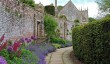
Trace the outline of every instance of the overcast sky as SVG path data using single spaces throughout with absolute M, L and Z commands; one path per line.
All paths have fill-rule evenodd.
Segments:
M 98 11 L 98 6 L 96 2 L 94 1 L 96 0 L 72 0 L 73 4 L 75 4 L 75 6 L 79 9 L 81 9 L 82 6 L 83 9 L 87 9 L 88 6 L 89 12 L 89 14 L 88 12 L 90 18 L 91 17 L 95 17 L 93 18 L 97 17 Z M 43 5 L 48 5 L 52 3 L 54 4 L 54 0 L 35 0 L 36 4 L 37 3 L 41 2 Z M 58 1 L 58 5 L 60 5 L 64 6 L 69 0 L 56 0 Z

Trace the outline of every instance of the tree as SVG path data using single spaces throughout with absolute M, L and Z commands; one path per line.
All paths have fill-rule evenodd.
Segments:
M 89 18 L 89 22 L 95 21 L 97 20 L 91 17 Z
M 51 37 L 55 36 L 55 31 L 58 25 L 58 24 L 55 19 L 51 16 L 46 14 L 44 18 L 44 28 L 47 35 L 49 39 L 49 41 Z
M 96 1 L 98 4 L 101 11 L 102 9 L 102 12 L 108 12 L 109 11 L 110 13 L 110 0 L 98 0 Z

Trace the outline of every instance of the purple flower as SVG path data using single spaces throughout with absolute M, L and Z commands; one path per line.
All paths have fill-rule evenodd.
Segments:
M 32 40 L 28 38 L 27 43 L 30 43 L 31 41 Z
M 7 50 L 8 52 L 12 52 L 13 51 L 13 47 L 11 46 L 9 46 Z
M 26 42 L 28 39 L 29 38 L 25 38 Z
M 25 41 L 23 37 L 22 39 L 21 37 L 20 42 L 24 43 Z
M 31 36 L 31 39 L 36 40 L 37 40 L 37 37 L 33 36 Z
M 4 57 L 0 56 L 0 64 L 7 64 L 6 59 L 5 61 Z

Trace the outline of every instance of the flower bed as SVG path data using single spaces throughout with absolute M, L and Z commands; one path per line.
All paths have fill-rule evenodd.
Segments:
M 42 44 L 30 45 L 26 48 L 31 51 L 37 56 L 39 57 L 39 64 L 46 64 L 45 60 L 45 56 L 49 53 L 54 52 L 56 49 L 52 44 L 48 43 L 40 43 Z
M 0 39 L 0 43 L 3 43 L 1 44 L 0 45 L 0 54 L 1 56 L 0 57 L 1 61 L 0 59 L 0 64 L 8 64 L 6 63 L 11 64 L 46 64 L 45 60 L 45 56 L 49 53 L 55 51 L 56 49 L 53 45 L 49 43 L 45 43 L 37 44 L 36 43 L 37 38 L 34 36 L 32 36 L 28 38 L 21 38 L 20 40 L 13 42 L 10 40 L 9 40 L 5 42 L 1 42 L 4 40 L 4 36 L 6 34 L 3 34 L 3 35 Z
M 3 34 L 3 35 L 0 39 L 0 64 L 8 64 L 6 63 L 11 64 L 38 64 L 38 60 L 39 62 L 38 57 L 28 50 L 24 49 L 24 46 L 26 45 L 22 45 L 27 43 L 28 45 L 30 41 L 31 42 L 32 39 L 30 39 L 24 40 L 27 42 L 23 43 L 23 38 L 22 41 L 20 40 L 13 42 L 10 40 L 8 42 L 8 40 L 4 42 L 3 43 L 4 37 L 5 34 Z M 33 40 L 35 40 L 34 38 Z
M 57 47 L 55 47 L 57 46 L 52 44 L 54 43 L 44 43 L 36 44 L 37 37 L 33 36 L 26 38 L 22 38 L 17 41 L 12 42 L 11 40 L 7 40 L 6 42 L 3 42 L 4 38 L 5 33 L 4 35 L 3 33 L 3 35 L 0 39 L 0 64 L 8 64 L 6 63 L 11 64 L 46 64 L 45 57 L 47 54 L 55 51 Z M 66 47 L 71 46 L 71 42 L 68 42 L 64 44 L 59 44 L 61 49 L 62 46 L 62 48 Z

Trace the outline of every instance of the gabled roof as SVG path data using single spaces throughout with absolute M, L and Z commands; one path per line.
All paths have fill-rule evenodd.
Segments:
M 76 7 L 72 2 L 71 0 L 70 0 L 59 13 L 59 15 L 63 14 L 68 17 L 69 15 L 70 17 L 73 16 L 75 17 L 78 16 L 79 11 Z

